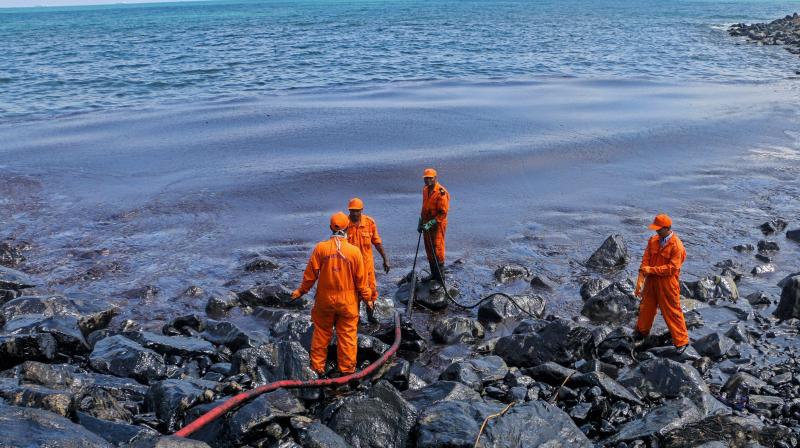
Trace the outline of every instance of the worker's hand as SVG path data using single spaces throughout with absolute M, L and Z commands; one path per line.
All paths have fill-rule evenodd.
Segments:
M 423 225 L 423 229 L 424 231 L 428 231 L 433 227 L 436 225 L 436 218 L 432 219 Z
M 387 260 L 384 260 L 383 263 L 383 268 L 385 273 L 389 273 L 391 268 Z
M 649 275 L 652 274 L 653 270 L 651 267 L 647 266 L 643 267 L 642 267 L 640 271 L 645 275 Z
M 291 299 L 294 300 L 299 298 L 303 295 L 298 288 L 297 290 L 293 291 L 291 295 Z
M 640 287 L 637 285 L 636 289 L 635 287 L 634 295 L 639 298 L 643 297 L 642 296 Z

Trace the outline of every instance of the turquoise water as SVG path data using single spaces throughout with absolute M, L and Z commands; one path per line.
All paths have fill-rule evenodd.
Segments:
M 314 0 L 289 2 L 264 0 L 58 8 L 0 8 L 0 121 L 12 121 L 131 106 L 144 107 L 161 103 L 184 103 L 201 99 L 257 96 L 300 89 L 326 89 L 425 80 L 525 80 L 547 77 L 678 80 L 706 80 L 730 82 L 773 81 L 792 76 L 800 61 L 781 49 L 740 45 L 723 31 L 727 23 L 771 20 L 800 9 L 800 1 L 541 0 L 537 1 L 417 0 L 377 1 Z

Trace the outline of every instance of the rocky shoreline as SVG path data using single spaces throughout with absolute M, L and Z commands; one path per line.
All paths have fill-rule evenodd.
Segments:
M 800 15 L 796 13 L 768 23 L 761 23 L 747 24 L 743 23 L 735 24 L 729 27 L 728 31 L 731 36 L 744 38 L 759 45 L 778 45 L 782 46 L 789 52 L 796 55 L 800 55 Z
M 659 320 L 644 344 L 634 344 L 631 330 L 639 306 L 630 280 L 612 281 L 633 260 L 621 235 L 611 235 L 585 263 L 593 278 L 578 285 L 584 304 L 581 315 L 568 320 L 547 314 L 545 295 L 553 281 L 520 265 L 498 265 L 494 276 L 498 284 L 520 286 L 514 300 L 537 318 L 530 318 L 501 295 L 483 303 L 475 314 L 452 308 L 439 285 L 419 284 L 417 319 L 428 319 L 423 340 L 405 340 L 399 355 L 373 379 L 338 389 L 279 390 L 257 398 L 185 440 L 167 436 L 237 392 L 280 379 L 312 379 L 308 353 L 312 329 L 309 299 L 290 302 L 288 286 L 274 281 L 237 291 L 205 291 L 194 287 L 184 293 L 206 303 L 206 312 L 173 317 L 160 331 L 148 331 L 139 321 L 114 319 L 120 308 L 93 297 L 56 294 L 16 268 L 24 261 L 27 244 L 10 241 L 0 245 L 0 298 L 0 416 L 1 446 L 106 447 L 202 446 L 225 447 L 473 447 L 484 420 L 491 416 L 476 446 L 491 447 L 534 446 L 688 447 L 744 446 L 793 447 L 800 442 L 800 272 L 780 280 L 781 299 L 760 291 L 740 298 L 737 283 L 776 269 L 769 259 L 784 244 L 798 244 L 800 229 L 784 232 L 789 223 L 779 217 L 761 225 L 764 240 L 743 243 L 732 250 L 753 252 L 762 263 L 749 274 L 731 259 L 708 268 L 715 273 L 695 282 L 682 282 L 682 297 L 693 346 L 678 356 L 672 348 L 665 325 Z M 393 298 L 383 297 L 379 306 L 380 326 L 361 325 L 359 340 L 359 368 L 378 359 L 392 341 L 391 317 L 409 296 L 409 283 L 400 283 Z M 247 271 L 275 270 L 281 261 L 262 258 L 248 261 Z M 228 318 L 234 310 L 261 322 L 260 328 L 244 328 Z M 432 381 L 417 375 L 419 364 L 424 364 Z

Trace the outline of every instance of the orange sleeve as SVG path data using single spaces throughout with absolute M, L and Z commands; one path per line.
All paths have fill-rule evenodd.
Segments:
M 369 287 L 368 287 L 366 271 L 362 256 L 359 250 L 354 250 L 352 259 L 353 263 L 353 280 L 356 290 L 363 301 L 368 301 L 371 297 L 371 292 Z
M 440 196 L 437 213 L 437 220 L 442 220 L 446 219 L 449 209 L 449 203 L 450 199 L 449 192 L 445 191 L 445 193 Z
M 382 244 L 382 240 L 378 232 L 377 226 L 375 222 L 373 220 L 371 223 L 371 233 L 372 237 L 371 241 L 373 245 L 375 245 Z
M 668 277 L 676 275 L 680 271 L 684 256 L 684 251 L 677 247 L 671 251 L 672 252 L 667 263 L 663 265 L 651 267 L 651 275 Z
M 321 266 L 319 252 L 319 246 L 317 246 L 312 253 L 309 260 L 306 268 L 304 272 L 303 279 L 299 288 L 298 288 L 301 294 L 306 294 L 312 288 L 318 277 L 320 268 Z

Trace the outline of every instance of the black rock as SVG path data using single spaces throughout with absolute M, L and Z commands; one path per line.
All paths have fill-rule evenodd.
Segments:
M 546 362 L 531 368 L 524 369 L 524 373 L 539 381 L 556 386 L 563 384 L 568 378 L 576 374 L 575 370 L 564 367 L 554 362 Z
M 213 344 L 225 346 L 235 351 L 245 348 L 257 347 L 262 344 L 269 342 L 269 338 L 267 334 L 258 332 L 245 332 L 233 323 L 226 321 L 207 320 L 206 325 L 206 330 L 199 336 Z
M 556 448 L 563 447 L 592 447 L 593 445 L 572 421 L 568 415 L 558 408 L 548 403 L 541 401 L 531 401 L 513 406 L 500 418 L 491 420 L 480 439 L 483 446 L 487 448 L 497 448 L 514 446 L 523 447 L 533 447 L 544 446 Z
M 682 282 L 682 295 L 705 302 L 713 302 L 717 300 L 724 300 L 732 302 L 736 302 L 739 297 L 738 287 L 733 277 L 725 276 L 713 276 L 711 277 L 706 277 L 694 282 Z
M 577 370 L 582 373 L 596 372 L 600 372 L 604 373 L 615 380 L 619 374 L 619 369 L 616 365 L 608 364 L 596 359 L 592 359 L 585 362 L 581 361 L 578 363 L 576 363 Z
M 735 348 L 735 343 L 733 340 L 719 332 L 713 332 L 693 342 L 692 345 L 700 355 L 708 357 L 717 360 L 723 357 L 730 355 Z
M 620 379 L 620 383 L 632 389 L 638 390 L 640 396 L 672 398 L 686 397 L 692 401 L 705 415 L 718 412 L 722 409 L 727 409 L 711 395 L 710 391 L 699 372 L 694 367 L 664 358 L 657 358 L 644 361 Z
M 618 383 L 613 379 L 607 375 L 601 372 L 590 372 L 572 376 L 568 383 L 572 387 L 590 387 L 597 386 L 603 391 L 604 395 L 610 397 L 614 400 L 623 400 L 633 404 L 644 405 L 640 399 L 632 392 L 624 386 Z
M 762 305 L 770 305 L 771 303 L 770 297 L 763 292 L 759 291 L 760 292 L 755 292 L 750 294 L 745 297 L 748 302 L 753 306 Z
M 84 337 L 78 324 L 77 318 L 70 316 L 60 316 L 46 317 L 39 315 L 31 315 L 17 318 L 7 322 L 4 328 L 5 332 L 16 335 L 24 334 L 28 334 L 32 335 L 44 333 L 51 334 L 57 342 L 58 352 L 65 354 L 74 355 L 88 352 L 90 348 Z
M 110 421 L 96 418 L 86 413 L 80 412 L 76 412 L 77 422 L 86 429 L 101 437 L 110 443 L 116 446 L 125 445 L 131 443 L 138 438 L 143 438 L 147 436 L 158 436 L 157 432 L 146 427 L 131 425 L 124 423 Z
M 327 425 L 355 448 L 372 447 L 405 447 L 416 420 L 417 414 L 416 408 L 404 399 L 400 393 L 387 381 L 380 381 L 365 395 L 348 397 L 338 406 L 333 409 L 326 409 Z
M 108 306 L 100 305 L 91 298 L 82 297 L 70 298 L 59 296 L 22 296 L 5 303 L 0 310 L 0 315 L 5 322 L 19 317 L 31 315 L 39 315 L 43 317 L 73 317 L 77 319 L 78 326 L 84 335 L 106 327 L 112 318 L 118 313 L 119 309 L 115 305 Z
M 45 361 L 54 360 L 57 352 L 57 343 L 53 335 L 46 333 L 41 334 L 25 334 L 0 336 L 0 369 L 7 369 L 28 360 Z
M 739 322 L 730 327 L 726 332 L 725 335 L 735 342 L 740 343 L 746 343 L 750 342 L 750 336 L 748 332 L 743 323 Z
M 606 446 L 614 446 L 622 442 L 631 442 L 637 440 L 651 440 L 656 439 L 673 430 L 683 427 L 688 424 L 699 421 L 703 416 L 702 412 L 698 409 L 692 401 L 686 398 L 682 398 L 668 401 L 664 404 L 653 409 L 640 419 L 629 422 L 619 428 L 617 432 L 602 442 Z
M 759 394 L 767 388 L 768 386 L 766 382 L 746 372 L 737 372 L 729 377 L 723 386 L 721 390 L 728 398 L 731 402 L 732 401 L 739 397 Z
M 143 347 L 139 344 L 121 335 L 116 335 L 100 340 L 95 346 L 90 356 L 90 363 L 93 369 L 102 373 L 109 373 L 117 376 L 134 378 L 145 383 L 161 379 L 166 375 L 166 366 L 163 357 L 159 354 Z
M 249 262 L 244 266 L 244 270 L 250 272 L 261 272 L 275 270 L 279 268 L 280 266 L 276 261 L 268 258 L 258 258 Z
M 4 266 L 0 266 L 0 289 L 21 290 L 35 287 L 37 284 L 31 277 L 21 272 Z
M 496 270 L 494 274 L 496 280 L 502 283 L 505 283 L 511 280 L 519 279 L 529 277 L 531 274 L 528 268 L 518 265 L 503 265 Z
M 800 229 L 796 229 L 794 230 L 790 230 L 786 232 L 786 238 L 797 242 L 800 242 Z
M 281 285 L 268 284 L 266 285 L 258 285 L 239 293 L 238 296 L 241 303 L 247 306 L 254 307 L 268 307 L 291 308 L 295 309 L 302 308 L 306 308 L 309 304 L 309 300 L 305 297 L 294 300 L 291 299 L 291 290 Z
M 759 227 L 764 235 L 769 235 L 781 232 L 788 226 L 788 222 L 781 218 L 775 218 L 760 225 Z
M 482 399 L 479 394 L 471 388 L 459 382 L 447 381 L 438 381 L 419 389 L 413 390 L 408 390 L 403 393 L 404 398 L 410 402 L 418 409 L 423 409 L 427 408 L 433 404 L 443 401 L 478 401 Z
M 775 431 L 776 427 L 768 428 L 756 416 L 743 415 L 718 415 L 707 417 L 699 421 L 675 428 L 663 436 L 666 446 L 678 448 L 690 448 L 697 447 L 703 444 L 718 441 L 725 441 L 725 446 L 752 446 L 753 441 L 763 442 L 767 446 L 776 446 L 775 441 L 788 439 L 789 433 L 788 429 Z
M 543 275 L 537 275 L 532 278 L 530 283 L 532 288 L 547 291 L 554 291 L 557 286 L 554 282 L 547 277 Z
M 485 333 L 484 327 L 477 321 L 467 317 L 458 316 L 446 318 L 437 322 L 432 331 L 432 341 L 442 344 L 471 343 L 484 337 Z
M 550 361 L 564 365 L 573 363 L 577 360 L 588 357 L 593 347 L 593 339 L 591 331 L 585 327 L 576 326 L 571 322 L 563 320 L 557 320 L 550 323 L 539 331 L 522 334 L 514 334 L 500 338 L 495 347 L 495 353 L 503 358 L 509 366 L 524 367 L 532 367 Z
M 0 265 L 12 268 L 25 261 L 25 257 L 23 256 L 19 247 L 13 245 L 6 242 L 0 242 Z
M 758 251 L 761 252 L 772 252 L 779 251 L 780 249 L 779 245 L 774 241 L 760 240 L 757 245 Z
M 769 264 L 760 265 L 755 267 L 751 270 L 751 274 L 755 276 L 761 276 L 775 272 L 776 268 L 774 264 L 769 263 Z
M 352 448 L 344 439 L 322 423 L 305 418 L 297 417 L 291 420 L 292 427 L 298 435 L 298 440 L 304 448 Z
M 735 246 L 732 248 L 738 252 L 750 252 L 756 249 L 755 248 L 752 244 L 743 244 Z
M 530 317 L 527 313 L 531 314 L 535 317 L 540 318 L 544 316 L 545 300 L 538 295 L 522 295 L 512 296 L 511 301 L 506 297 L 501 295 L 497 295 L 484 302 L 478 309 L 478 318 L 481 323 L 501 322 L 506 319 L 523 316 Z
M 610 281 L 600 278 L 593 278 L 583 283 L 580 289 L 581 298 L 585 301 L 598 293 L 610 285 L 612 285 Z
M 0 398 L 5 399 L 6 403 L 10 405 L 43 409 L 68 418 L 74 413 L 74 395 L 67 391 L 50 389 L 37 385 L 18 385 L 14 379 L 2 379 L 0 382 Z
M 502 408 L 501 404 L 487 403 L 480 401 L 469 402 L 457 401 L 442 401 L 424 409 L 418 419 L 416 435 L 416 447 L 421 448 L 470 448 L 474 446 L 475 439 L 485 418 L 499 412 Z
M 258 384 L 264 384 L 284 379 L 305 380 L 316 379 L 316 374 L 310 369 L 310 359 L 308 353 L 297 341 L 279 341 L 262 345 L 256 348 L 241 349 L 235 353 L 231 361 L 233 373 L 246 374 Z M 320 394 L 318 389 L 300 389 L 293 391 L 306 399 L 314 399 Z
M 485 384 L 501 380 L 508 374 L 509 370 L 502 358 L 495 356 L 486 356 L 453 363 L 449 366 L 440 374 L 439 379 L 446 381 L 456 381 L 466 385 L 480 392 Z
M 190 358 L 204 356 L 216 357 L 217 353 L 215 348 L 211 343 L 204 339 L 179 336 L 166 336 L 148 332 L 125 332 L 123 335 L 145 347 L 163 355 L 172 355 Z
M 750 395 L 748 398 L 747 409 L 755 413 L 769 418 L 775 410 L 779 411 L 785 405 L 785 401 L 778 397 L 766 395 Z
M 639 299 L 634 296 L 633 286 L 626 282 L 615 282 L 585 301 L 581 314 L 595 322 L 618 323 L 627 321 L 638 311 L 639 305 Z
M 183 418 L 187 409 L 198 403 L 203 398 L 204 388 L 192 382 L 170 379 L 154 383 L 150 388 L 145 398 L 145 409 L 151 412 L 154 412 L 161 424 L 161 429 L 167 432 L 174 432 Z
M 42 447 L 65 448 L 112 448 L 111 444 L 99 436 L 65 418 L 44 410 L 9 406 L 0 403 L 0 433 L 2 437 L 1 445 L 5 447 Z
M 121 403 L 109 392 L 103 388 L 93 387 L 88 387 L 84 390 L 85 395 L 77 400 L 77 410 L 82 411 L 91 416 L 99 419 L 122 422 L 130 422 L 132 419 L 132 412 L 126 408 L 126 403 L 130 408 L 131 402 Z
M 20 291 L 8 289 L 0 289 L 0 306 L 4 305 L 7 302 L 16 298 L 21 294 Z
M 587 266 L 599 269 L 618 268 L 627 264 L 629 260 L 629 255 L 623 237 L 617 234 L 609 236 L 591 257 L 586 262 Z
M 444 287 L 437 281 L 431 281 L 426 283 L 418 283 L 417 288 L 417 292 L 415 298 L 415 304 L 434 311 L 446 309 L 449 303 Z M 452 297 L 457 297 L 457 291 L 452 288 L 448 291 Z
M 267 321 L 270 334 L 276 339 L 296 341 L 301 343 L 306 350 L 310 350 L 311 339 L 313 334 L 313 325 L 310 315 L 276 310 L 271 310 L 263 308 L 259 308 L 254 311 L 254 316 Z
M 125 448 L 210 448 L 208 444 L 200 441 L 187 438 L 183 438 L 175 436 L 167 436 L 153 435 L 149 434 L 141 434 L 134 439 L 131 443 L 125 446 Z
M 383 376 L 383 378 L 390 382 L 396 388 L 401 391 L 404 391 L 408 389 L 411 375 L 411 363 L 403 358 L 398 358 L 393 361 L 390 367 Z
M 231 309 L 240 305 L 240 303 L 238 295 L 231 291 L 219 291 L 209 295 L 206 305 L 205 310 L 208 315 L 215 318 L 219 318 L 223 316 Z
M 199 314 L 187 314 L 189 315 L 180 316 L 173 319 L 163 327 L 162 332 L 164 335 L 171 336 L 183 335 L 184 336 L 193 336 L 201 332 L 205 329 L 205 325 L 206 321 Z
M 769 263 L 773 260 L 770 257 L 759 253 L 755 255 L 755 258 L 760 261 L 764 263 Z
M 800 318 L 800 274 L 783 280 L 782 283 L 782 289 L 780 301 L 774 313 L 774 314 L 778 319 L 785 320 L 793 318 Z

